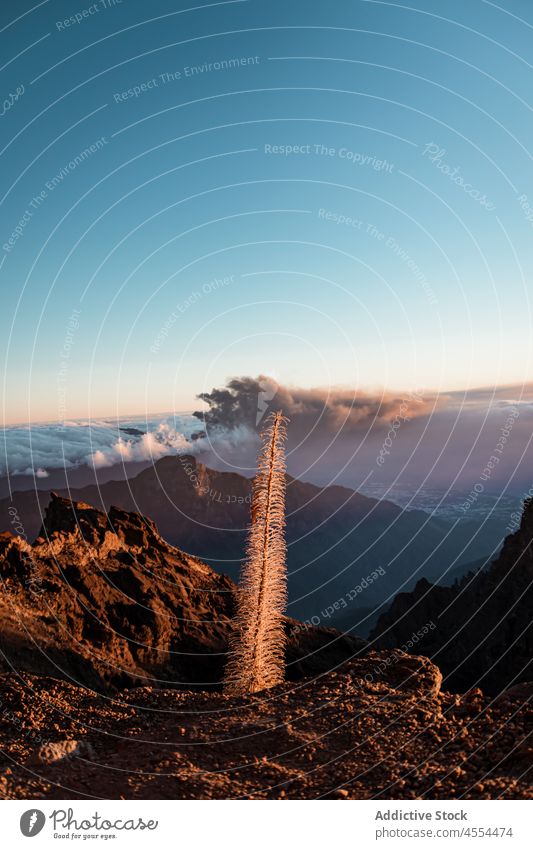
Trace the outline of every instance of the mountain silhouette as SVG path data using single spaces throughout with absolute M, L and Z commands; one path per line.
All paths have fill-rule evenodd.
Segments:
M 388 611 L 381 616 L 372 635 L 372 640 L 380 647 L 402 646 L 429 621 L 436 625 L 412 648 L 412 652 L 428 654 L 445 674 L 445 687 L 461 691 L 477 686 L 490 693 L 533 679 L 533 627 L 531 614 L 533 607 L 533 499 L 524 501 L 524 508 L 519 530 L 506 538 L 500 555 L 491 566 L 472 572 L 450 586 L 436 586 L 424 579 L 420 580 L 412 592 L 399 594 Z
M 419 510 L 404 510 L 389 501 L 369 498 L 353 490 L 339 486 L 320 487 L 287 476 L 287 527 L 290 615 L 304 619 L 317 617 L 324 625 L 331 605 L 342 606 L 347 620 L 346 604 L 353 613 L 353 630 L 362 631 L 356 611 L 387 605 L 398 592 L 414 588 L 419 577 L 437 580 L 451 568 L 477 560 L 499 545 L 497 536 L 477 535 L 478 525 L 466 519 L 454 527 Z M 191 456 L 167 456 L 128 480 L 119 480 L 62 492 L 66 496 L 107 511 L 112 505 L 152 517 L 165 540 L 210 564 L 217 571 L 237 580 L 245 548 L 250 509 L 251 479 L 236 473 L 210 469 Z M 12 530 L 8 508 L 16 510 L 29 541 L 37 534 L 50 494 L 47 490 L 14 493 L 13 499 L 0 502 L 1 530 Z M 380 566 L 380 579 L 369 583 L 362 593 L 354 592 L 364 579 Z

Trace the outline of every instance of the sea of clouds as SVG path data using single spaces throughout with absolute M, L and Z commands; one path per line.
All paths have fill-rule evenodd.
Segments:
M 484 488 L 521 490 L 532 485 L 533 441 L 533 385 L 497 387 L 446 393 L 425 392 L 387 393 L 356 391 L 339 388 L 311 389 L 279 385 L 263 377 L 232 377 L 224 386 L 198 396 L 205 408 L 195 414 L 165 414 L 117 420 L 110 419 L 7 427 L 2 431 L 3 445 L 0 454 L 0 477 L 22 475 L 47 478 L 53 470 L 87 468 L 107 474 L 106 469 L 138 463 L 154 463 L 165 455 L 192 453 L 212 468 L 222 468 L 251 476 L 255 472 L 259 430 L 269 410 L 280 409 L 290 418 L 287 452 L 288 468 L 291 475 L 325 485 L 336 482 L 357 488 L 372 475 L 374 481 L 428 485 L 466 489 L 483 484 Z M 206 438 L 192 438 L 199 433 L 206 434 Z
M 198 420 L 189 415 L 163 415 L 150 420 L 140 417 L 124 420 L 86 420 L 7 427 L 1 430 L 0 475 L 35 475 L 39 478 L 46 478 L 51 469 L 73 468 L 85 465 L 98 469 L 122 463 L 141 461 L 155 461 L 164 455 L 192 451 L 194 446 L 190 436 L 200 429 Z

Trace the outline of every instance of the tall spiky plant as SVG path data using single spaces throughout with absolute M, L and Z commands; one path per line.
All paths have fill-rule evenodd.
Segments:
M 280 411 L 269 415 L 261 435 L 263 445 L 258 458 L 258 472 L 252 484 L 251 525 L 249 530 L 246 559 L 241 573 L 233 635 L 230 639 L 229 656 L 224 682 L 224 691 L 230 694 L 243 694 L 256 692 L 278 684 L 284 680 L 285 633 L 283 619 L 287 598 L 285 526 L 285 460 L 284 447 L 287 420 Z

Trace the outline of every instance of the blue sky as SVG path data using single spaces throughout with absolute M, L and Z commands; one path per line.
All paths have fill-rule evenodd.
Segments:
M 421 2 L 411 6 L 390 2 L 259 2 L 213 3 L 129 2 L 3 3 L 0 15 L 3 67 L 1 234 L 3 410 L 6 423 L 195 408 L 195 395 L 235 374 L 271 373 L 280 383 L 297 385 L 451 389 L 525 382 L 531 375 L 531 289 L 533 206 L 532 132 L 533 10 L 528 2 Z

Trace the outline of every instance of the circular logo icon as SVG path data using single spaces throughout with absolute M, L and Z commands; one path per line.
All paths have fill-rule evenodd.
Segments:
M 46 820 L 45 814 L 41 811 L 37 809 L 30 809 L 22 814 L 20 821 L 20 828 L 23 835 L 27 837 L 32 837 L 38 834 L 44 827 Z

